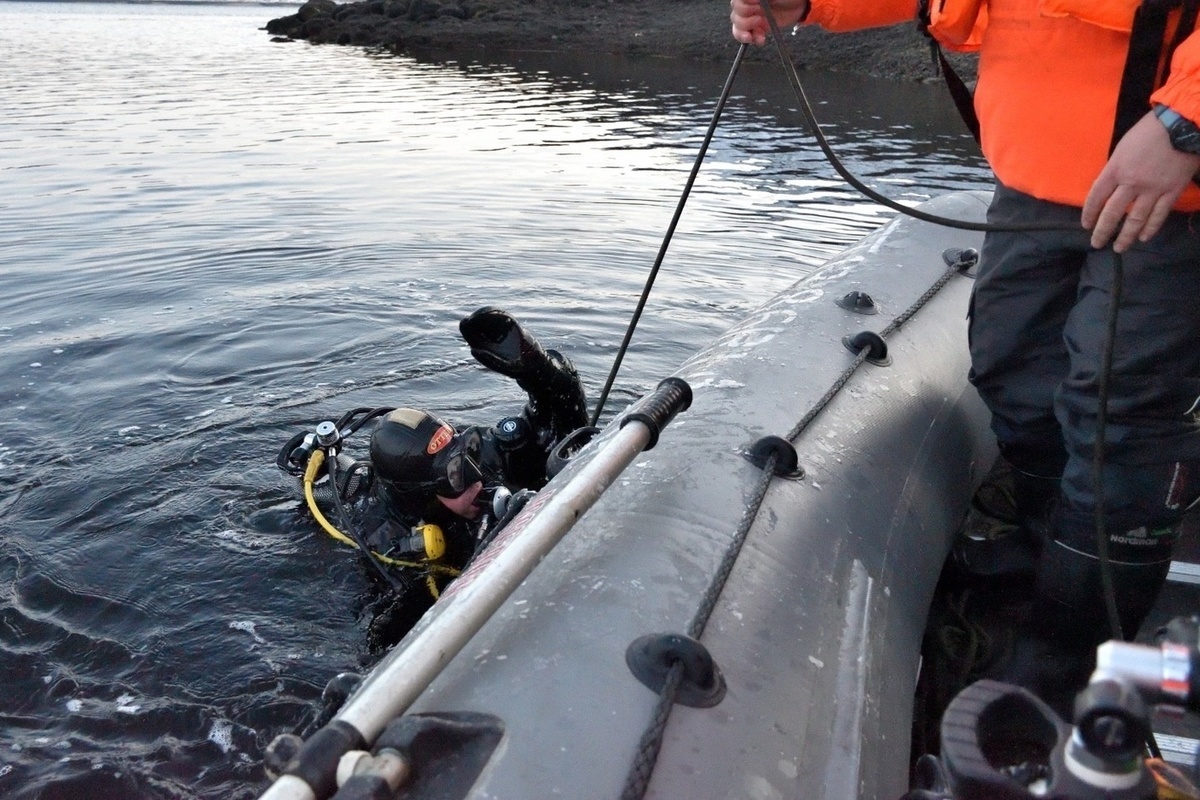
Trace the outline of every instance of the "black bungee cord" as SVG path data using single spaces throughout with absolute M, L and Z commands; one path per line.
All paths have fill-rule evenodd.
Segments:
M 1117 319 L 1123 283 L 1123 260 L 1118 253 L 1114 253 L 1112 291 L 1101 364 L 1098 372 L 1096 437 L 1093 446 L 1093 493 L 1095 497 L 1095 517 L 1097 556 L 1101 566 L 1101 582 L 1112 638 L 1119 640 L 1125 639 L 1116 603 L 1114 578 L 1108 548 L 1107 523 L 1104 514 L 1104 502 L 1103 469 L 1105 460 L 1106 433 L 1109 386 L 1117 328 Z M 1150 743 L 1156 757 L 1160 757 L 1155 740 L 1151 735 Z
M 336 452 L 327 453 L 326 463 L 333 501 L 338 515 L 346 532 L 383 579 L 384 583 L 390 587 L 398 596 L 402 595 L 406 587 L 381 564 L 373 555 L 367 543 L 351 520 L 349 513 L 340 495 L 339 488 L 337 456 Z
M 770 25 L 773 38 L 789 81 L 806 121 L 827 161 L 849 185 L 870 199 L 886 207 L 919 220 L 946 227 L 975 231 L 1011 232 L 1061 230 L 1062 226 L 1050 223 L 1029 223 L 1013 224 L 981 223 L 942 217 L 901 204 L 867 186 L 845 167 L 828 142 L 807 98 L 777 23 L 770 11 L 766 0 L 759 0 Z M 739 46 L 730 72 L 723 87 L 711 120 L 676 208 L 648 277 L 590 421 L 591 426 L 596 426 L 643 311 L 678 223 L 731 91 L 733 83 L 748 46 L 744 43 Z

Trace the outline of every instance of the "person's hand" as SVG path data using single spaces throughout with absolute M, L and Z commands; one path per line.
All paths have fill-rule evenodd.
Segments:
M 1081 222 L 1084 228 L 1092 231 L 1091 247 L 1102 248 L 1116 235 L 1113 250 L 1123 253 L 1137 241 L 1146 242 L 1158 232 L 1181 193 L 1200 169 L 1200 156 L 1177 151 L 1172 147 L 1165 127 L 1152 113 L 1148 113 L 1123 136 L 1089 192 L 1082 210 Z
M 731 0 L 731 17 L 733 37 L 743 44 L 764 45 L 771 27 L 764 15 L 759 0 Z M 770 5 L 778 25 L 782 28 L 790 28 L 799 22 L 807 13 L 810 0 L 770 0 Z

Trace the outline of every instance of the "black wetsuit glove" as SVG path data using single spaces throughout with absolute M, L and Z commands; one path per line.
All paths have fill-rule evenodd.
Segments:
M 587 403 L 582 383 L 569 359 L 554 350 L 545 350 L 509 313 L 490 307 L 483 307 L 460 322 L 460 332 L 470 347 L 473 357 L 486 367 L 514 379 L 529 396 L 528 416 L 535 427 L 553 429 L 555 440 L 580 427 L 586 426 L 588 421 Z

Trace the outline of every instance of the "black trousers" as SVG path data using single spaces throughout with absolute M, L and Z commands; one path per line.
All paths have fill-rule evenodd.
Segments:
M 1101 366 L 1114 287 L 1114 255 L 1111 249 L 1093 250 L 1080 223 L 1080 208 L 1045 202 L 999 184 L 987 216 L 990 223 L 1061 221 L 1062 230 L 986 235 L 971 304 L 970 343 L 972 359 L 971 380 L 992 412 L 992 425 L 1002 452 L 1020 471 L 1062 480 L 1059 509 L 1053 538 L 1073 550 L 1094 554 L 1096 496 L 1094 474 Z M 1200 220 L 1193 214 L 1174 213 L 1154 239 L 1123 254 L 1123 275 L 1109 386 L 1102 486 L 1105 519 L 1114 561 L 1145 564 L 1169 560 L 1180 517 L 1200 495 Z

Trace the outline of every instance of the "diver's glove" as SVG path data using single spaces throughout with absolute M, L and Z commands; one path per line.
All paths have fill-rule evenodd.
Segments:
M 470 347 L 472 355 L 487 368 L 520 381 L 553 368 L 548 362 L 549 357 L 534 337 L 525 330 L 513 317 L 503 310 L 485 306 L 459 322 L 460 332 Z
M 470 347 L 473 357 L 487 368 L 515 379 L 520 387 L 528 393 L 530 402 L 527 412 L 534 426 L 554 428 L 556 439 L 577 428 L 587 425 L 588 418 L 586 398 L 582 384 L 574 367 L 568 358 L 554 350 L 545 350 L 507 311 L 483 306 L 459 323 L 461 334 Z

